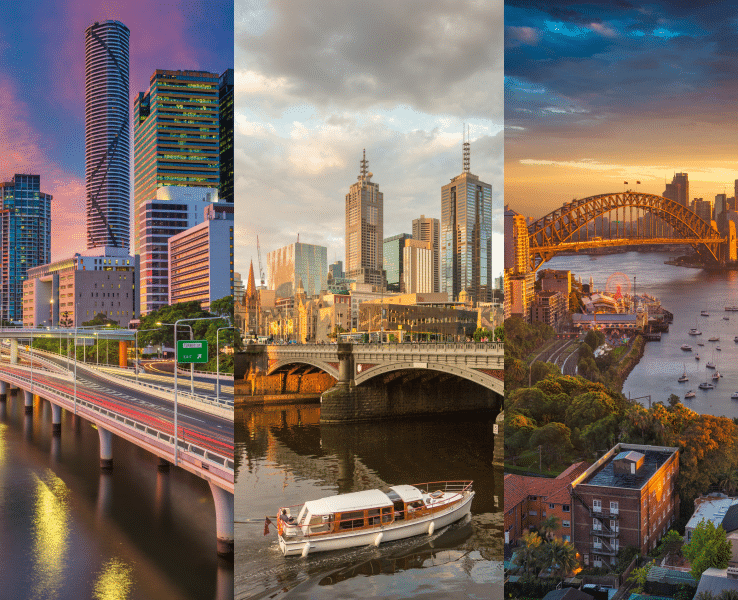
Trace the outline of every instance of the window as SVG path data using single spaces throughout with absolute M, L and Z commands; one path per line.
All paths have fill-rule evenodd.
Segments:
M 610 510 L 611 514 L 618 514 L 619 512 L 619 503 L 616 501 L 611 501 L 610 504 Z
M 596 512 L 600 512 L 602 511 L 601 500 L 599 499 L 594 499 L 593 502 L 593 511 Z
M 570 512 L 570 505 L 565 505 L 567 504 L 563 505 L 563 512 Z
M 556 506 L 552 503 L 549 503 L 548 508 L 550 509 L 554 509 L 555 507 Z
M 602 529 L 602 525 L 600 520 L 596 518 L 593 518 L 593 530 L 598 531 L 600 531 Z
M 563 527 L 567 528 L 571 526 L 571 524 L 569 520 L 563 520 L 562 523 L 562 527 Z

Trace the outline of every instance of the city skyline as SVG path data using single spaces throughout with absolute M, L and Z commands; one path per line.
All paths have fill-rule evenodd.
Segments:
M 712 202 L 717 194 L 732 196 L 738 173 L 738 162 L 731 158 L 737 129 L 734 117 L 736 33 L 729 25 L 738 15 L 734 6 L 659 2 L 640 7 L 592 2 L 552 3 L 509 1 L 505 3 L 506 28 L 505 51 L 505 142 L 506 202 L 515 210 L 536 219 L 574 198 L 621 191 L 628 187 L 661 196 L 676 172 L 689 173 L 690 203 L 696 196 Z
M 441 188 L 462 171 L 462 124 L 471 125 L 471 172 L 492 183 L 494 192 L 494 273 L 502 272 L 502 41 L 498 26 L 502 19 L 502 6 L 492 7 L 488 3 L 458 2 L 440 6 L 385 2 L 369 7 L 332 7 L 330 23 L 318 16 L 324 9 L 317 3 L 301 7 L 274 3 L 236 7 L 236 192 L 247 207 L 236 215 L 236 270 L 247 274 L 250 260 L 257 264 L 256 238 L 258 234 L 264 269 L 266 253 L 298 240 L 328 247 L 328 262 L 345 259 L 345 193 L 356 178 L 364 147 L 374 180 L 384 195 L 384 238 L 411 230 L 413 220 L 421 216 L 441 218 Z M 400 46 L 388 46 L 377 41 L 384 38 L 403 41 Z
M 40 175 L 44 191 L 52 195 L 52 260 L 84 250 L 86 246 L 85 203 L 85 104 L 84 100 L 85 64 L 84 31 L 96 21 L 119 20 L 130 29 L 130 67 L 129 114 L 132 109 L 134 97 L 139 90 L 146 89 L 152 72 L 157 68 L 208 70 L 221 73 L 232 64 L 233 48 L 231 43 L 233 27 L 232 3 L 169 3 L 157 5 L 142 2 L 105 4 L 58 2 L 44 5 L 44 13 L 34 14 L 32 5 L 14 5 L 7 10 L 0 31 L 0 143 L 4 151 L 0 157 L 0 180 L 10 180 L 15 173 Z M 166 28 L 159 27 L 162 20 L 168 24 Z M 209 35 L 197 34 L 206 29 Z

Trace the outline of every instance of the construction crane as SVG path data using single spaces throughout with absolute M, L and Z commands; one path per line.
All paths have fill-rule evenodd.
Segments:
M 258 236 L 257 237 L 257 252 L 259 268 L 261 287 L 265 287 L 265 279 L 263 270 L 262 265 L 260 247 Z

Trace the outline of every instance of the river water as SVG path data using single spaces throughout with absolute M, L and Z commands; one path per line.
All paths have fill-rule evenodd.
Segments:
M 636 278 L 636 293 L 645 292 L 660 299 L 663 307 L 673 313 L 674 319 L 668 333 L 664 333 L 660 342 L 648 342 L 642 359 L 625 381 L 623 393 L 632 397 L 650 396 L 651 402 L 661 401 L 666 402 L 671 394 L 677 394 L 685 405 L 699 413 L 719 416 L 738 417 L 738 400 L 731 400 L 730 395 L 738 391 L 738 344 L 733 341 L 738 332 L 738 313 L 726 312 L 725 306 L 738 304 L 738 271 L 719 271 L 664 265 L 672 254 L 627 252 L 622 254 L 591 257 L 586 255 L 557 257 L 545 264 L 545 268 L 569 269 L 586 284 L 592 275 L 596 289 L 604 289 L 608 278 L 616 272 L 624 273 L 632 280 Z M 722 376 L 714 390 L 700 391 L 697 386 L 713 373 L 704 366 L 709 360 L 714 360 Z M 690 336 L 687 331 L 696 326 L 702 331 L 702 336 Z M 676 381 L 686 368 L 689 382 L 681 383 Z M 697 398 L 685 400 L 684 395 L 689 390 L 695 390 Z M 691 352 L 681 351 L 680 346 L 685 343 L 694 347 Z M 720 342 L 709 342 L 708 337 L 719 336 Z M 702 310 L 709 312 L 709 317 L 699 316 Z M 648 398 L 641 398 L 641 402 L 648 405 Z M 699 353 L 700 361 L 694 358 Z
M 156 457 L 114 436 L 113 451 L 114 469 L 107 474 L 99 470 L 99 435 L 90 423 L 63 411 L 61 437 L 51 436 L 51 412 L 48 402 L 34 398 L 34 416 L 24 414 L 23 397 L 22 392 L 0 404 L 0 598 L 72 600 L 91 598 L 103 600 L 184 599 L 226 600 L 233 597 L 233 566 L 216 556 L 215 514 L 211 493 L 206 482 L 173 466 L 168 473 L 158 473 Z
M 353 425 L 321 425 L 319 404 L 294 404 L 280 406 L 252 407 L 236 411 L 235 434 L 237 472 L 235 510 L 236 571 L 235 576 L 236 598 L 366 599 L 371 598 L 502 598 L 503 512 L 503 473 L 492 466 L 494 418 L 466 416 L 399 420 Z M 268 536 L 263 536 L 264 515 L 275 516 L 277 508 L 335 494 L 405 483 L 473 479 L 476 492 L 470 517 L 432 534 L 368 548 L 310 554 L 307 558 L 281 556 L 273 526 Z

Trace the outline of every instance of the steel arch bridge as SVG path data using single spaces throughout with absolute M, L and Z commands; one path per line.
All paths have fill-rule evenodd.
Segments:
M 544 263 L 559 253 L 611 246 L 620 246 L 650 244 L 690 244 L 706 262 L 724 262 L 727 242 L 714 227 L 687 207 L 665 197 L 630 190 L 625 192 L 602 194 L 572 201 L 539 219 L 528 226 L 529 242 L 529 257 L 531 270 L 535 271 Z M 651 220 L 648 228 L 642 228 L 638 219 L 636 235 L 627 235 L 618 229 L 615 237 L 597 235 L 596 219 L 612 212 L 622 211 L 625 215 L 628 210 L 650 214 L 670 227 L 672 231 L 667 235 L 656 221 Z M 595 222 L 595 235 L 590 238 L 588 224 Z M 584 229 L 585 240 L 576 234 Z

